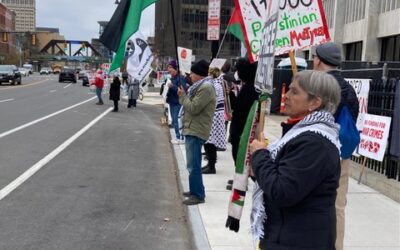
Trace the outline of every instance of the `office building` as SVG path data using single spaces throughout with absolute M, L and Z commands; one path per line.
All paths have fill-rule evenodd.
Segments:
M 212 42 L 207 40 L 208 0 L 173 0 L 174 4 L 174 11 L 176 30 L 177 46 L 184 47 L 192 50 L 196 60 L 205 59 L 210 61 L 211 57 L 211 47 Z M 155 53 L 162 63 L 165 69 L 166 63 L 171 58 L 176 58 L 172 15 L 170 1 L 157 1 L 155 11 Z M 237 58 L 240 54 L 240 41 L 238 40 L 228 32 L 224 40 L 219 56 L 221 58 Z M 221 0 L 220 27 L 220 42 L 221 42 L 234 5 L 232 0 Z M 219 43 L 214 44 L 219 47 Z
M 2 4 L 8 8 L 9 9 L 15 12 L 16 16 L 15 25 L 15 31 L 22 32 L 24 32 L 29 31 L 34 32 L 36 27 L 36 0 L 0 0 Z

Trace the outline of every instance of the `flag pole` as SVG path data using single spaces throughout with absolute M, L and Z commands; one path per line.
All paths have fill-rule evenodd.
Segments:
M 227 34 L 228 28 L 228 24 L 225 30 L 224 35 L 221 42 L 219 46 L 219 48 L 216 55 L 216 58 L 218 58 L 220 52 L 226 36 Z
M 174 8 L 173 0 L 170 0 L 171 7 L 171 11 L 173 26 L 174 40 L 175 46 L 175 50 L 177 63 L 177 67 L 178 75 L 180 74 L 179 63 L 178 51 L 177 46 L 178 48 L 177 44 L 176 27 L 175 21 Z

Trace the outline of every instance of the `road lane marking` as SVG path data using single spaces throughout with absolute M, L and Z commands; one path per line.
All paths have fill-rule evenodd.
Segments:
M 12 101 L 16 100 L 14 99 L 8 99 L 4 100 L 0 100 L 0 103 Z
M 63 87 L 64 89 L 72 85 L 71 84 L 71 83 Z
M 58 91 L 56 90 L 51 90 L 48 92 L 52 93 Z
M 5 187 L 0 190 L 0 201 L 22 184 L 53 159 L 64 150 L 78 138 L 88 130 L 101 119 L 110 112 L 113 108 L 111 107 L 104 112 L 89 123 L 83 128 L 47 155 L 32 166 L 26 171 Z
M 55 112 L 51 114 L 38 119 L 25 124 L 18 127 L 2 133 L 0 134 L 0 138 L 2 138 L 6 136 L 11 134 L 28 127 L 33 125 L 37 123 L 52 117 L 62 113 L 66 111 L 76 107 L 92 100 L 98 97 L 95 96 L 93 97 L 88 99 L 82 102 L 75 104 L 71 106 Z
M 36 85 L 40 84 L 44 82 L 45 82 L 49 81 L 47 80 L 48 79 L 37 82 L 30 83 L 22 85 L 15 86 L 2 88 L 1 87 L 0 91 L 5 90 L 19 88 L 27 87 Z

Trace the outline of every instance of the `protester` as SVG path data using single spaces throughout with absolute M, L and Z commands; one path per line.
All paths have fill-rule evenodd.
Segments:
M 287 123 L 282 123 L 283 135 L 280 139 L 265 148 L 265 138 L 255 139 L 250 145 L 252 171 L 256 180 L 253 196 L 253 205 L 251 215 L 251 227 L 254 240 L 260 240 L 260 249 L 335 249 L 336 229 L 335 206 L 336 191 L 340 175 L 340 143 L 338 138 L 339 127 L 335 122 L 333 114 L 340 101 L 340 88 L 333 77 L 323 72 L 306 70 L 298 73 L 294 76 L 288 92 L 285 97 L 285 112 L 289 117 Z
M 118 76 L 114 76 L 113 81 L 110 86 L 109 97 L 110 100 L 113 100 L 114 104 L 114 108 L 112 112 L 118 112 L 118 102 L 120 99 L 120 89 L 121 83 Z
M 178 120 L 179 112 L 181 108 L 181 104 L 179 102 L 179 98 L 177 94 L 178 89 L 181 85 L 183 88 L 183 90 L 186 90 L 186 81 L 185 77 L 181 76 L 178 71 L 178 65 L 175 60 L 171 60 L 168 64 L 167 69 L 171 76 L 171 80 L 168 84 L 167 100 L 166 100 L 169 105 L 170 110 L 172 118 L 172 124 L 175 130 L 176 139 L 172 139 L 171 142 L 173 144 L 183 144 L 184 142 L 183 137 L 180 132 Z
M 204 142 L 208 140 L 210 134 L 216 102 L 215 92 L 210 78 L 207 78 L 209 64 L 204 59 L 192 65 L 190 77 L 193 84 L 188 90 L 187 95 L 181 85 L 178 90 L 179 102 L 182 104 L 184 112 L 183 119 L 183 133 L 185 136 L 185 143 L 187 166 L 189 173 L 189 191 L 182 194 L 188 198 L 183 201 L 183 204 L 188 205 L 194 205 L 205 202 L 205 194 L 201 170 L 201 148 Z
M 231 122 L 232 114 L 232 110 L 229 96 L 229 92 L 233 89 L 233 82 L 235 81 L 234 77 L 234 73 L 230 71 L 231 69 L 231 65 L 229 62 L 225 62 L 221 69 L 221 73 L 220 77 L 223 81 L 224 97 L 224 112 L 225 126 L 225 130 L 227 130 L 229 122 L 230 120 Z
M 234 90 L 230 91 L 229 96 L 231 104 L 232 110 L 233 110 L 232 115 L 230 129 L 230 142 L 232 146 L 232 156 L 236 166 L 236 161 L 240 138 L 244 128 L 248 114 L 254 101 L 258 100 L 259 95 L 256 91 L 254 86 L 254 82 L 257 68 L 257 63 L 251 64 L 249 60 L 245 58 L 239 58 L 235 66 L 238 76 L 242 83 L 242 85 L 236 97 Z M 232 180 L 228 181 L 227 189 L 230 190 L 232 189 Z
M 128 79 L 128 89 L 127 93 L 128 97 L 128 103 L 127 108 L 129 108 L 133 107 L 133 109 L 136 109 L 137 104 L 137 100 L 139 96 L 139 81 L 129 76 Z
M 96 74 L 95 77 L 94 84 L 96 87 L 96 94 L 98 98 L 98 103 L 97 101 L 96 105 L 102 105 L 104 104 L 102 98 L 102 93 L 104 85 L 104 82 L 103 71 L 99 69 Z
M 220 77 L 219 79 L 220 71 L 218 68 L 209 68 L 209 74 L 212 78 L 212 83 L 215 91 L 216 97 L 216 105 L 214 114 L 213 119 L 211 132 L 209 138 L 204 145 L 204 148 L 208 162 L 207 165 L 202 168 L 202 174 L 215 174 L 216 172 L 215 166 L 217 159 L 217 150 L 226 150 L 226 139 L 224 113 L 224 98 L 223 81 Z
M 335 43 L 329 42 L 316 47 L 316 52 L 313 58 L 313 64 L 314 70 L 323 71 L 333 76 L 339 84 L 341 89 L 341 97 L 340 104 L 335 114 L 334 115 L 337 121 L 338 116 L 345 105 L 348 108 L 355 123 L 356 123 L 359 111 L 359 102 L 354 89 L 342 76 L 340 71 L 338 69 L 342 61 L 342 57 L 340 49 Z M 348 190 L 349 172 L 350 159 L 341 159 L 341 175 L 337 192 L 336 206 L 337 228 L 336 250 L 343 250 L 343 245 L 345 229 L 345 214 L 346 198 Z

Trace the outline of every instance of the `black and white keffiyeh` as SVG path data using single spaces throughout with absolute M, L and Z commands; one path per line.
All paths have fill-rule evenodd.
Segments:
M 305 132 L 313 132 L 321 135 L 333 143 L 340 152 L 339 131 L 339 126 L 335 122 L 333 115 L 331 113 L 324 111 L 315 111 L 308 115 L 290 129 L 284 136 L 268 146 L 268 151 L 269 149 L 271 159 L 274 160 L 280 151 L 288 142 Z M 253 193 L 253 201 L 251 213 L 251 231 L 254 242 L 257 242 L 264 237 L 263 225 L 268 216 L 265 212 L 263 192 L 256 181 L 255 183 Z

